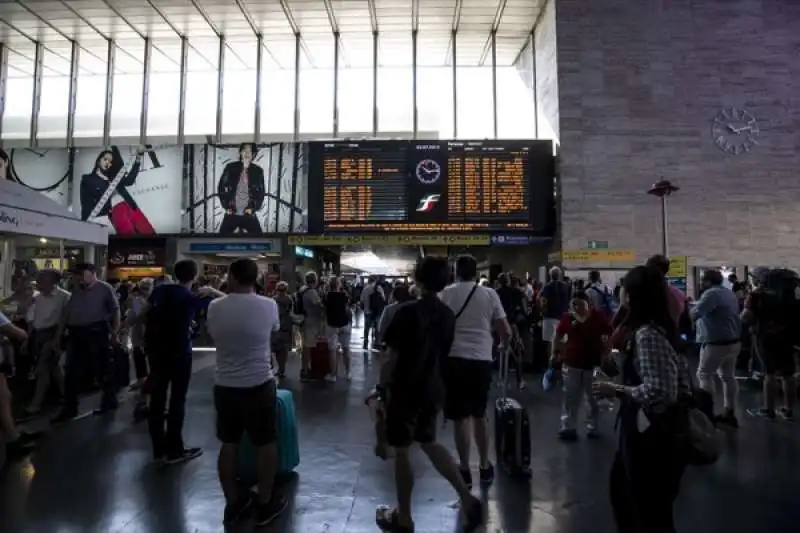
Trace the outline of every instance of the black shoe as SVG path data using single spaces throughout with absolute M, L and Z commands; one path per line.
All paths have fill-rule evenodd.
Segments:
M 480 468 L 479 471 L 480 483 L 482 487 L 487 487 L 491 486 L 494 481 L 495 475 L 495 470 L 493 465 L 490 462 L 487 468 Z
M 734 428 L 738 428 L 739 426 L 738 421 L 735 415 L 731 414 L 723 414 L 715 416 L 715 423 L 722 424 Z
M 52 424 L 59 424 L 71 421 L 77 417 L 77 412 L 70 410 L 63 410 L 55 417 L 51 421 Z
M 223 524 L 228 525 L 235 523 L 241 520 L 245 517 L 253 502 L 252 496 L 249 494 L 246 496 L 242 496 L 235 502 L 226 504 L 224 511 Z
M 24 457 L 32 452 L 35 446 L 30 440 L 26 440 L 21 434 L 16 440 L 5 443 L 6 454 L 9 459 L 18 459 Z
M 287 500 L 281 496 L 274 495 L 268 504 L 257 504 L 255 508 L 255 514 L 253 522 L 255 526 L 260 527 L 268 524 L 275 520 L 286 508 L 288 504 Z
M 167 465 L 172 465 L 188 461 L 199 457 L 204 454 L 202 448 L 187 448 L 177 453 L 171 453 L 166 456 L 164 462 Z
M 481 501 L 475 498 L 474 501 L 462 508 L 463 514 L 462 531 L 466 533 L 470 533 L 477 530 L 483 525 L 484 517 L 484 510 Z
M 573 442 L 578 440 L 578 435 L 576 430 L 572 429 L 563 429 L 559 431 L 558 436 L 561 440 L 568 442 Z
M 793 411 L 785 407 L 782 407 L 778 409 L 777 414 L 783 419 L 787 421 L 793 421 Z
M 471 490 L 473 486 L 473 483 L 471 471 L 469 468 L 464 469 L 464 468 L 459 467 L 459 473 L 466 486 Z

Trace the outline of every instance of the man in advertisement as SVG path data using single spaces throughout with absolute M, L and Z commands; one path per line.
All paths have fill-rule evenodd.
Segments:
M 141 165 L 141 156 L 147 151 L 143 145 L 139 147 L 132 165 L 127 169 L 118 148 L 114 146 L 100 152 L 91 171 L 81 176 L 80 189 L 81 219 L 86 220 L 98 217 L 107 216 L 116 233 L 122 235 L 140 234 L 145 235 L 155 235 L 155 230 L 146 216 L 139 208 L 127 188 L 135 184 Z
M 224 168 L 218 184 L 218 195 L 225 214 L 218 232 L 223 235 L 228 235 L 240 232 L 258 236 L 263 233 L 257 214 L 263 205 L 265 197 L 265 183 L 263 170 L 258 164 L 254 163 L 254 159 L 257 154 L 257 146 L 253 143 L 242 143 L 239 148 L 239 160 L 228 163 Z

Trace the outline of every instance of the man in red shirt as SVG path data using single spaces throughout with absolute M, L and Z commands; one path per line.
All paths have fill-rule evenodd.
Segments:
M 599 409 L 597 400 L 591 393 L 594 369 L 599 367 L 602 357 L 607 351 L 611 325 L 602 310 L 593 309 L 585 292 L 579 292 L 574 295 L 570 303 L 570 310 L 563 315 L 556 328 L 556 333 L 552 348 L 552 361 L 562 364 L 563 391 L 560 439 L 573 441 L 577 439 L 577 421 L 581 403 L 585 395 L 588 401 L 590 411 L 587 421 L 587 438 L 598 437 L 598 425 Z

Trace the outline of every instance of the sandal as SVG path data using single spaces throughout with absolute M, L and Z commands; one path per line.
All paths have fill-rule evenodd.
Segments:
M 414 533 L 414 525 L 401 525 L 398 521 L 398 509 L 385 506 L 381 506 L 376 511 L 376 523 L 382 531 L 390 533 Z

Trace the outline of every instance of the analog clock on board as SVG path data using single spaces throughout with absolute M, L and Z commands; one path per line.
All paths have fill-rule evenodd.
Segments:
M 718 148 L 729 154 L 738 155 L 751 150 L 758 143 L 759 127 L 756 119 L 748 110 L 734 106 L 722 110 L 713 118 L 711 131 L 714 141 Z
M 418 180 L 424 184 L 432 184 L 438 181 L 441 175 L 441 167 L 435 160 L 429 159 L 423 159 L 417 164 L 415 173 Z

